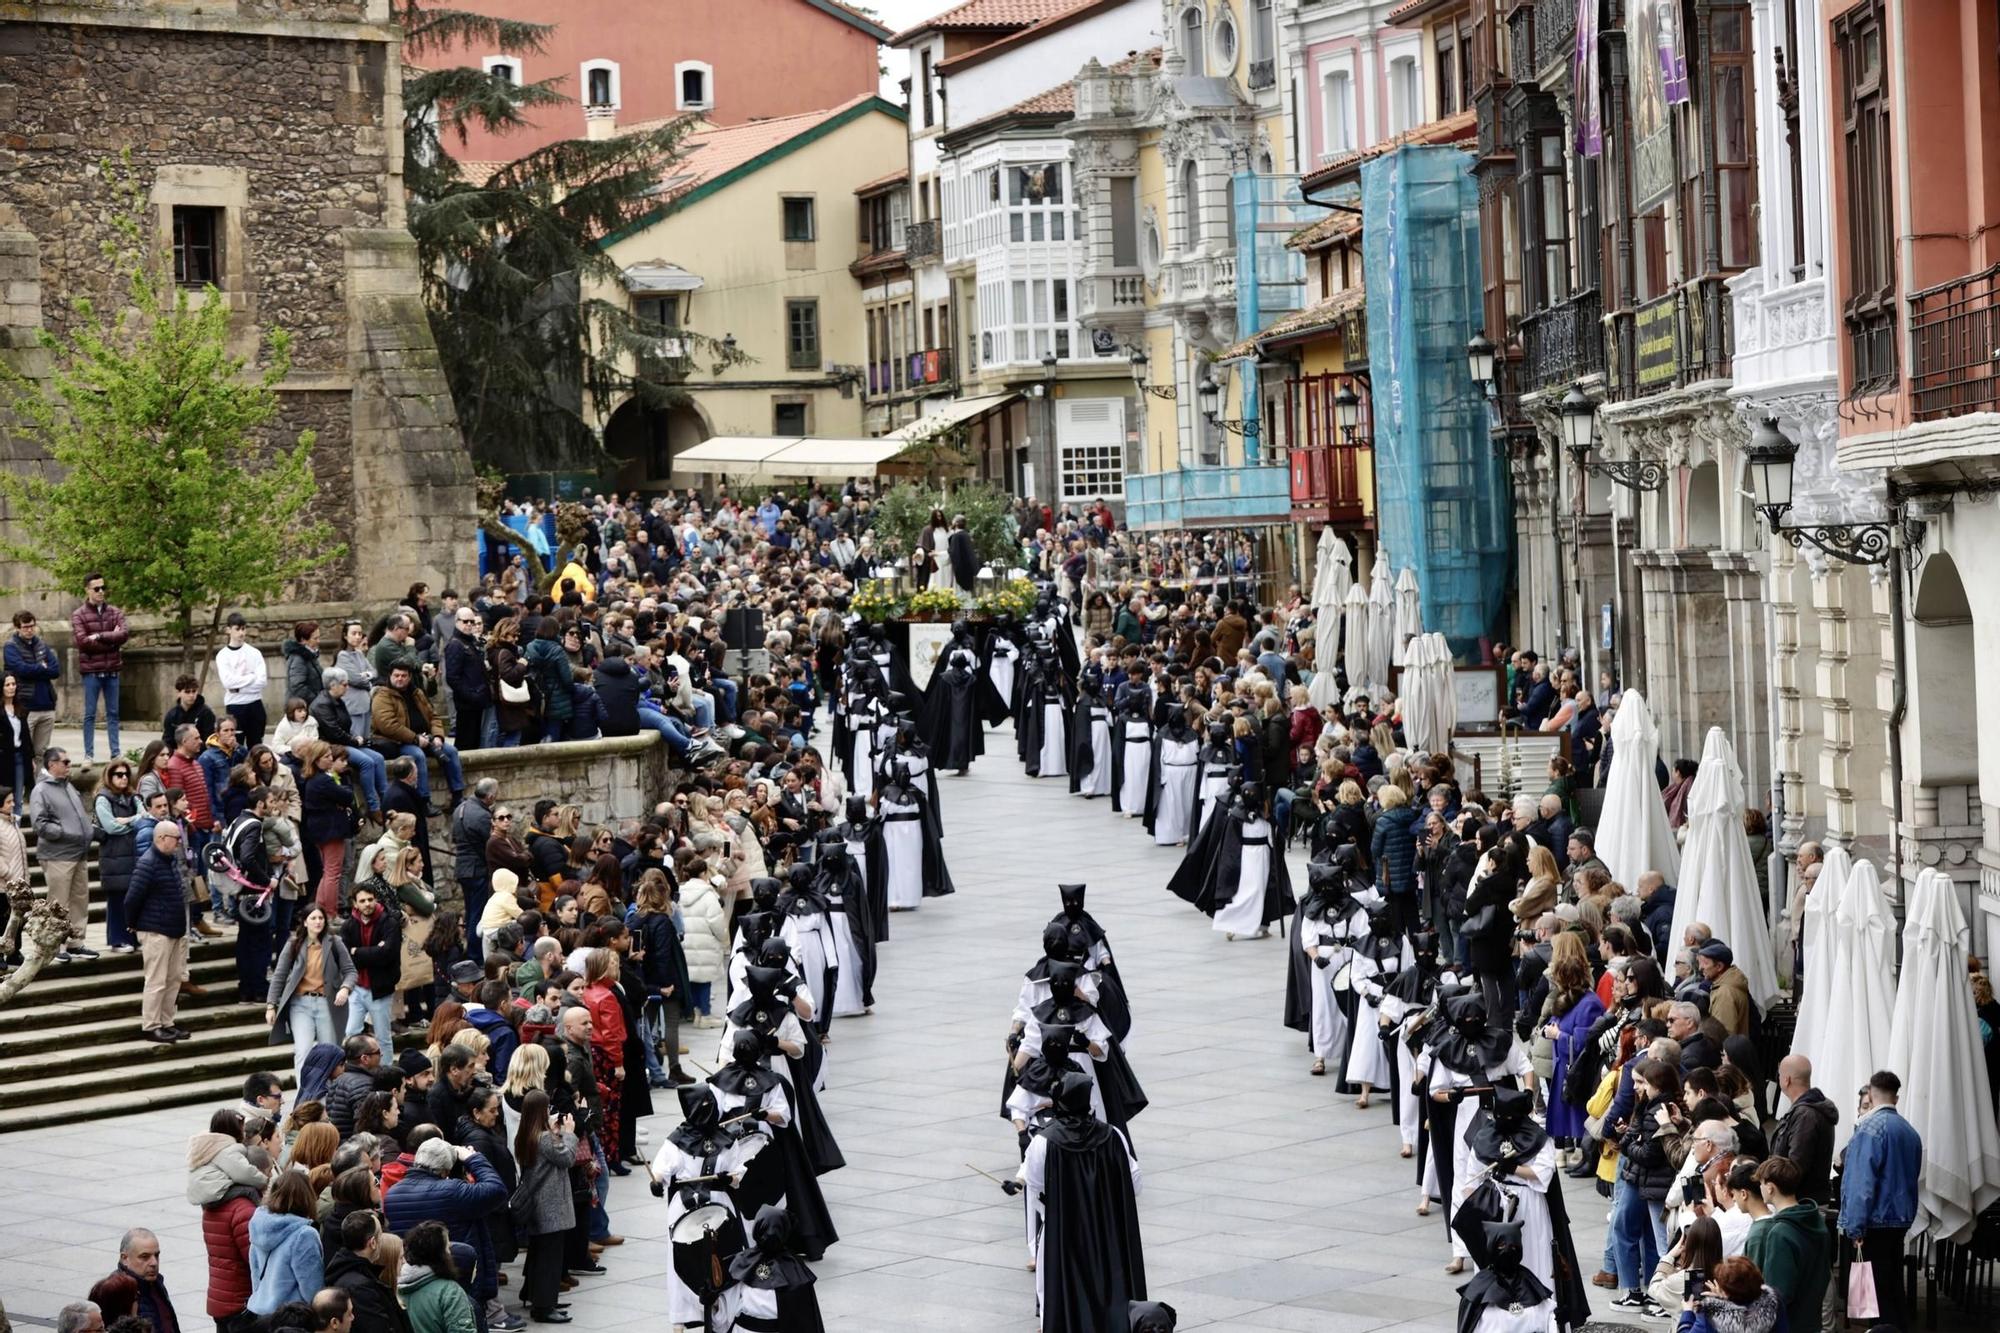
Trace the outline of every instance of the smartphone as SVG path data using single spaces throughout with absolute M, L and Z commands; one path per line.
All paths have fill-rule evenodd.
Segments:
M 1686 1274 L 1686 1281 L 1684 1289 L 1684 1300 L 1693 1301 L 1700 1295 L 1707 1282 L 1706 1271 L 1699 1269 L 1690 1269 Z

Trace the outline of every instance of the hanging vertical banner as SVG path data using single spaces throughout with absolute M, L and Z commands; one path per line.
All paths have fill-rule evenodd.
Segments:
M 1599 0 L 1577 0 L 1572 80 L 1575 108 L 1576 150 L 1585 157 L 1599 157 L 1602 152 L 1602 129 L 1598 50 Z
M 1672 194 L 1675 186 L 1670 107 L 1689 100 L 1688 77 L 1679 39 L 1679 0 L 1632 0 L 1628 6 L 1631 66 L 1633 75 L 1632 126 L 1635 207 L 1638 214 L 1649 212 Z

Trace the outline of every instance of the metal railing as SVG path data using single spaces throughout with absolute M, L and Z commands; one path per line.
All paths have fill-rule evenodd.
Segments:
M 922 258 L 934 257 L 941 252 L 941 222 L 936 219 L 907 223 L 904 247 L 908 257 L 912 261 Z
M 1285 466 L 1248 465 L 1181 468 L 1165 472 L 1127 474 L 1125 496 L 1129 526 L 1139 530 L 1166 530 L 1189 527 L 1285 522 L 1291 513 L 1290 472 Z
M 1566 60 L 1574 54 L 1577 8 L 1576 0 L 1535 0 L 1533 18 L 1534 42 L 1534 74 L 1538 74 L 1559 59 Z
M 1539 311 L 1522 320 L 1520 328 L 1524 355 L 1524 387 L 1529 393 L 1568 383 L 1604 369 L 1605 354 L 1601 296 L 1595 289 L 1582 291 L 1561 304 Z
M 1992 268 L 1917 292 L 1909 298 L 1909 318 L 1913 350 L 1910 377 L 1914 420 L 1925 421 L 2000 408 L 2000 264 Z

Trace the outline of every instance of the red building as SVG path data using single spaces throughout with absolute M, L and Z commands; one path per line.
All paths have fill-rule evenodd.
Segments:
M 513 159 L 559 140 L 585 137 L 585 112 L 592 107 L 610 108 L 619 126 L 695 113 L 720 126 L 823 110 L 876 91 L 879 80 L 879 44 L 891 35 L 880 24 L 834 0 L 553 0 L 457 0 L 461 7 L 499 18 L 555 25 L 543 52 L 465 49 L 454 60 L 503 71 L 521 83 L 551 80 L 572 100 L 566 105 L 530 113 L 531 128 L 500 136 L 473 130 L 468 142 L 451 150 L 462 161 Z M 440 55 L 427 53 L 415 63 L 439 64 Z

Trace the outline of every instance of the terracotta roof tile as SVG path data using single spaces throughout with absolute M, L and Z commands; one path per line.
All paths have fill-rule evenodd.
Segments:
M 908 180 L 909 174 L 907 166 L 855 187 L 854 193 L 858 196 L 870 195 Z
M 1367 148 L 1341 155 L 1306 175 L 1303 183 L 1308 192 L 1323 183 L 1351 173 L 1357 165 L 1406 145 L 1438 145 L 1456 142 L 1473 136 L 1477 129 L 1476 111 L 1469 108 L 1447 117 L 1420 125 Z
M 1122 4 L 1126 0 L 1065 0 L 1060 12 L 1052 13 L 1014 32 L 941 61 L 937 67 L 940 72 L 951 74 L 1042 38 L 1048 34 Z
M 1312 250 L 1358 234 L 1361 230 L 1362 219 L 1359 214 L 1341 211 L 1336 211 L 1295 232 L 1285 243 L 1287 248 L 1300 251 Z
M 484 187 L 499 170 L 512 164 L 506 161 L 472 160 L 458 162 L 460 174 L 465 181 L 476 188 Z
M 1275 341 L 1331 327 L 1344 316 L 1365 305 L 1365 291 L 1357 286 L 1338 292 L 1332 297 L 1284 317 L 1262 332 L 1242 340 L 1217 354 L 1216 361 L 1245 359 L 1257 355 L 1261 344 Z
M 874 99 L 874 93 L 861 95 L 833 108 L 724 127 L 704 128 L 683 140 L 681 156 L 672 164 L 670 177 L 664 182 L 668 193 L 676 195 L 705 181 L 724 174 L 859 104 Z
M 1066 117 L 1074 114 L 1075 104 L 1074 82 L 1065 82 L 1002 110 L 992 113 L 962 127 L 952 128 L 945 137 L 953 142 L 961 142 L 983 128 L 1017 116 L 1055 116 Z
M 899 45 L 906 39 L 930 30 L 1005 29 L 1023 28 L 1076 7 L 1080 0 L 966 0 L 895 34 L 890 40 L 890 45 Z

